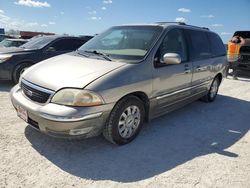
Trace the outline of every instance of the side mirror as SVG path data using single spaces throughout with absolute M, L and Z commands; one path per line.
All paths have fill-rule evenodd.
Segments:
M 166 64 L 180 64 L 181 62 L 181 58 L 179 54 L 175 53 L 166 53 L 165 55 L 164 53 L 163 59 L 163 63 Z
M 57 50 L 53 47 L 49 47 L 46 51 L 47 52 L 55 52 Z

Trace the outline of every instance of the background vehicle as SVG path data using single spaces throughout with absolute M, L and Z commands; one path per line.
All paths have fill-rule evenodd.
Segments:
M 32 38 L 30 41 L 23 45 L 18 48 L 2 48 L 0 51 L 0 79 L 5 80 L 12 80 L 16 83 L 18 82 L 19 78 L 23 71 L 32 65 L 41 61 L 61 54 L 70 52 L 75 50 L 85 43 L 89 39 L 82 39 L 78 37 L 64 36 L 58 36 L 52 35 L 54 36 L 44 36 Z
M 240 58 L 238 62 L 238 68 L 244 75 L 244 73 L 250 76 L 250 31 L 236 31 L 234 34 L 234 36 L 241 36 L 244 40 L 245 38 L 245 43 L 240 49 Z
M 85 35 L 80 35 L 79 38 L 83 40 L 87 41 L 93 38 L 95 36 Z
M 34 128 L 49 135 L 63 137 L 92 137 L 103 133 L 106 139 L 115 144 L 125 144 L 131 141 L 137 136 L 145 121 L 159 116 L 174 110 L 200 98 L 208 102 L 214 102 L 226 68 L 226 50 L 219 36 L 207 29 L 186 25 L 182 23 L 156 23 L 158 24 L 117 26 L 110 29 L 97 36 L 82 46 L 78 51 L 48 59 L 24 72 L 20 82 L 11 92 L 12 103 L 17 110 L 19 116 Z
M 5 47 L 18 47 L 26 43 L 27 41 L 28 43 L 28 40 L 22 39 L 4 39 L 4 40 L 0 42 L 0 48 Z M 1 52 L 1 48 L 0 50 Z
M 11 39 L 15 37 L 13 37 L 8 35 L 2 34 L 0 34 L 0 42 L 5 39 Z

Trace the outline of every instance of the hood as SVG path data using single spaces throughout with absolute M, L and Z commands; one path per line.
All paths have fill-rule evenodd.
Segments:
M 27 49 L 16 47 L 8 47 L 6 48 L 0 48 L 0 54 L 5 54 L 16 53 L 25 52 L 23 53 L 27 52 L 35 51 L 33 50 Z
M 64 54 L 46 60 L 33 66 L 24 72 L 22 77 L 26 80 L 32 83 L 45 88 L 56 91 L 62 88 L 70 87 L 77 88 L 83 88 L 87 85 L 93 81 L 106 74 L 122 66 L 126 65 L 126 63 L 114 62 L 96 59 L 92 59 L 81 56 L 77 56 L 70 54 Z

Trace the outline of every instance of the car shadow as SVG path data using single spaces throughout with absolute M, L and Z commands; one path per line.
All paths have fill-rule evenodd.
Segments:
M 14 88 L 14 83 L 13 83 L 9 81 L 0 81 L 0 92 L 9 92 L 10 91 L 13 86 Z
M 214 153 L 222 155 L 225 157 L 236 158 L 239 154 L 228 151 L 227 148 L 231 146 L 241 139 L 249 130 L 250 115 L 249 117 L 250 102 L 226 96 L 218 95 L 217 100 L 213 103 L 206 104 L 199 101 L 193 103 L 181 109 L 156 119 L 145 125 L 137 139 L 128 145 L 120 146 L 113 145 L 107 142 L 101 137 L 83 140 L 66 140 L 53 138 L 40 133 L 27 126 L 25 130 L 26 137 L 32 145 L 39 153 L 61 169 L 70 174 L 83 178 L 95 180 L 110 180 L 120 182 L 133 182 L 143 180 L 168 171 L 197 157 Z

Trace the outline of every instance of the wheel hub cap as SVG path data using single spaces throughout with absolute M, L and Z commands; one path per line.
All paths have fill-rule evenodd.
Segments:
M 131 114 L 130 116 L 127 117 L 129 118 L 127 118 L 125 123 L 126 127 L 130 128 L 134 123 L 135 119 Z
M 136 106 L 129 106 L 124 110 L 119 119 L 118 126 L 118 130 L 121 137 L 126 138 L 130 138 L 136 131 L 140 123 L 140 117 L 141 117 L 140 113 L 140 109 Z

